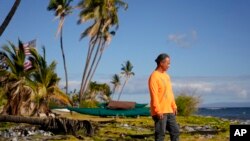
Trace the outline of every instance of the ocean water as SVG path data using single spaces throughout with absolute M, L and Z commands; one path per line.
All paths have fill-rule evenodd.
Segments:
M 250 107 L 233 107 L 227 108 L 229 107 L 225 107 L 223 108 L 199 108 L 197 112 L 196 113 L 197 115 L 210 116 L 218 117 L 223 118 L 235 120 L 245 120 L 250 121 Z

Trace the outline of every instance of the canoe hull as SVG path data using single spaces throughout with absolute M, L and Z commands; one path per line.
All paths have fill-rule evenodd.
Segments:
M 146 107 L 142 108 L 136 108 L 128 110 L 116 110 L 104 108 L 78 108 L 68 107 L 68 110 L 77 112 L 83 114 L 93 115 L 98 116 L 124 116 L 128 117 L 141 116 L 149 116 L 150 114 L 149 108 Z

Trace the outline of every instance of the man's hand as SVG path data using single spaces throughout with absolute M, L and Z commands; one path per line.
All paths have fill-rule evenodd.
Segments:
M 174 115 L 177 116 L 177 109 L 175 107 L 173 110 Z
M 157 116 L 158 119 L 162 120 L 163 118 L 163 114 L 162 113 L 158 113 Z

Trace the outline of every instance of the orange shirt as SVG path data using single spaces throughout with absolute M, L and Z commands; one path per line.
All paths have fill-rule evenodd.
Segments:
M 158 71 L 154 71 L 151 75 L 148 81 L 148 83 L 150 94 L 151 99 L 150 103 L 151 113 L 152 116 L 157 114 L 160 113 L 173 113 L 173 109 L 176 109 L 177 107 L 175 103 L 174 95 L 172 89 L 171 81 L 169 75 L 166 73 L 162 73 Z

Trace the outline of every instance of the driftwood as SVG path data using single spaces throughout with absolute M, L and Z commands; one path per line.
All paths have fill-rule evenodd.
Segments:
M 85 135 L 90 136 L 92 136 L 94 133 L 92 125 L 89 121 L 85 120 L 76 120 L 59 117 L 54 118 L 50 117 L 45 118 L 31 117 L 16 116 L 10 115 L 0 115 L 0 122 L 9 122 L 22 123 L 26 123 L 34 125 L 40 125 L 41 129 L 45 130 L 50 131 L 56 134 L 61 133 L 67 134 L 71 134 L 77 137 L 82 137 L 78 135 L 77 136 L 77 132 L 81 130 L 82 131 L 83 130 Z

